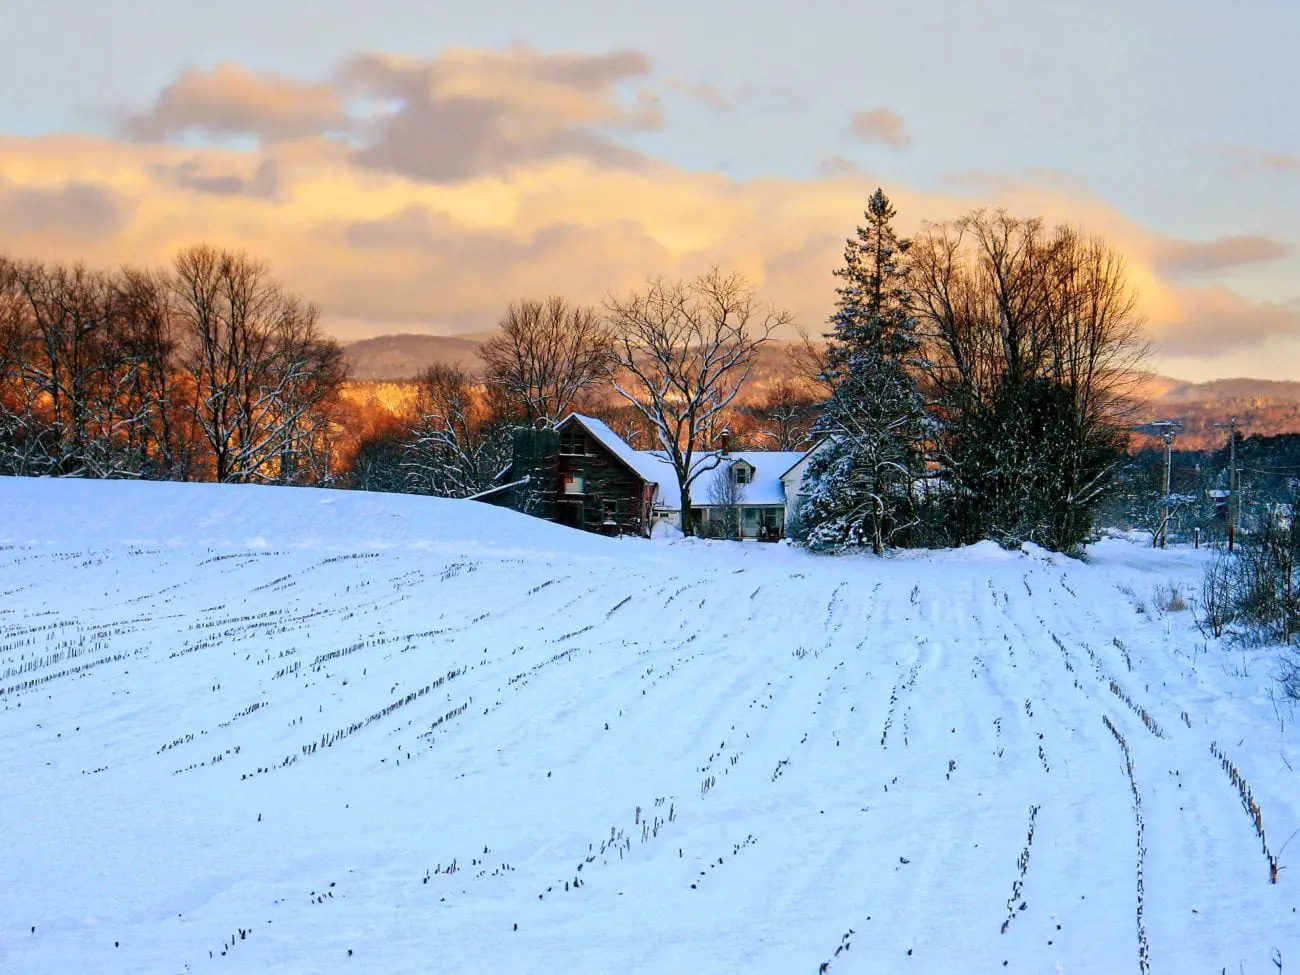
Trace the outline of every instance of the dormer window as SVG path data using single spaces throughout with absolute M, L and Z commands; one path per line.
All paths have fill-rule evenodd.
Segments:
M 742 461 L 735 464 L 732 466 L 733 479 L 736 484 L 747 484 L 751 483 L 754 469 Z

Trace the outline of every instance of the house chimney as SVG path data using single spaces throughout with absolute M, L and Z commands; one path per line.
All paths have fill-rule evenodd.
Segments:
M 723 456 L 728 456 L 730 451 L 730 445 L 731 433 L 728 427 L 724 426 L 719 434 L 720 452 Z

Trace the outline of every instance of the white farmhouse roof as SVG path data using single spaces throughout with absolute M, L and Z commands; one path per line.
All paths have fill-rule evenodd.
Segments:
M 796 459 L 788 468 L 779 475 L 782 479 L 797 467 L 799 463 L 820 449 L 829 438 L 828 436 L 824 435 L 820 437 L 807 449 L 794 455 Z
M 801 451 L 734 451 L 724 454 L 714 451 L 696 453 L 693 459 L 693 467 L 709 467 L 717 457 L 718 466 L 701 474 L 692 484 L 692 504 L 696 507 L 709 506 L 709 487 L 717 471 L 729 469 L 731 463 L 743 459 L 754 469 L 752 482 L 746 484 L 743 505 L 777 506 L 785 503 L 782 475 L 789 471 L 807 452 Z M 573 412 L 560 425 L 571 420 L 578 422 L 600 443 L 646 482 L 658 485 L 656 496 L 657 507 L 672 511 L 680 510 L 681 503 L 677 480 L 672 464 L 661 456 L 659 451 L 635 450 L 601 420 Z
M 714 452 L 703 452 L 693 457 L 693 465 L 708 467 L 718 458 L 718 466 L 701 474 L 692 484 L 692 506 L 697 507 L 709 506 L 709 487 L 718 471 L 726 471 L 734 461 L 743 460 L 754 469 L 752 481 L 744 485 L 744 505 L 784 506 L 785 498 L 781 476 L 803 457 L 803 452 L 775 451 L 733 451 L 724 455 Z M 680 494 L 672 465 L 652 451 L 637 451 L 647 465 L 657 465 L 658 475 L 654 478 L 659 484 L 658 501 L 662 507 L 671 510 L 679 510 L 681 506 Z

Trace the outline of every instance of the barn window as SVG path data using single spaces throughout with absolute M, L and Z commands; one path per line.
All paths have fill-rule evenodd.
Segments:
M 563 482 L 565 495 L 580 495 L 584 493 L 584 478 L 579 475 L 565 475 Z
M 565 455 L 583 455 L 587 452 L 584 431 L 577 423 L 572 423 L 561 433 L 560 454 Z

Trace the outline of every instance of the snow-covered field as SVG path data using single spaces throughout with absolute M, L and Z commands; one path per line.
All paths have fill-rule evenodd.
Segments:
M 1156 606 L 1157 586 L 1197 580 L 1202 553 L 1107 540 L 1087 563 L 981 547 L 891 558 L 816 558 L 781 545 L 603 540 L 474 503 L 294 489 L 0 479 L 0 972 L 781 973 L 1141 972 L 1300 972 L 1300 838 L 1300 739 L 1269 701 L 1271 655 L 1205 646 L 1190 616 Z M 1265 840 L 1239 792 L 1246 787 L 1260 814 Z

